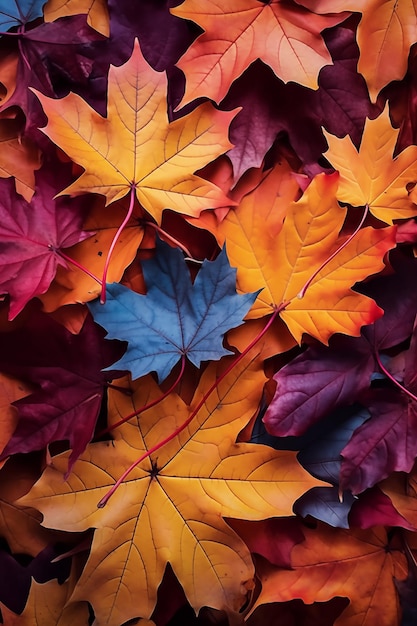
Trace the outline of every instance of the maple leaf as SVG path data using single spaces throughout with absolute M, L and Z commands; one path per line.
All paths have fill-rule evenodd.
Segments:
M 93 605 L 97 620 L 104 624 L 121 623 L 133 617 L 150 615 L 155 605 L 157 588 L 162 579 L 166 563 L 170 563 L 191 604 L 197 612 L 202 605 L 238 610 L 245 600 L 246 590 L 252 586 L 253 568 L 249 552 L 244 543 L 224 521 L 223 517 L 257 520 L 277 515 L 290 515 L 294 500 L 318 482 L 301 468 L 292 451 L 278 452 L 267 446 L 235 442 L 238 433 L 256 410 L 265 380 L 255 353 L 241 360 L 219 383 L 214 394 L 202 399 L 217 378 L 218 366 L 213 362 L 204 373 L 190 408 L 174 395 L 166 398 L 153 410 L 149 410 L 116 431 L 114 443 L 92 443 L 76 464 L 66 483 L 61 480 L 67 454 L 57 456 L 36 485 L 19 503 L 36 507 L 44 514 L 44 526 L 62 528 L 74 532 L 91 526 L 96 528 L 90 556 L 73 596 L 74 600 L 88 599 Z M 110 423 L 131 412 L 133 408 L 159 396 L 161 391 L 150 377 L 135 384 L 132 397 L 109 390 Z M 176 429 L 199 406 L 197 413 L 186 429 L 131 471 L 127 482 L 121 484 L 105 507 L 98 510 L 96 505 L 118 476 L 121 466 L 128 466 L 140 455 Z
M 74 335 L 44 313 L 35 312 L 24 327 L 2 334 L 2 351 L 0 357 L 0 368 L 3 372 L 21 376 L 40 387 L 30 395 L 14 403 L 19 412 L 19 420 L 16 430 L 0 456 L 1 460 L 15 453 L 41 449 L 53 441 L 69 440 L 72 449 L 68 470 L 92 437 L 106 383 L 114 378 L 114 374 L 100 371 L 118 357 L 123 349 L 118 342 L 103 341 L 103 331 L 88 316 L 79 335 Z M 48 344 L 48 351 L 43 350 Z
M 97 302 L 90 303 L 89 307 L 96 322 L 107 330 L 109 339 L 121 339 L 129 342 L 126 354 L 111 368 L 131 371 L 133 380 L 152 371 L 156 371 L 160 381 L 164 380 L 183 354 L 196 366 L 200 367 L 202 361 L 217 360 L 231 352 L 222 346 L 223 336 L 228 330 L 240 324 L 258 294 L 237 295 L 235 289 L 235 270 L 229 266 L 225 248 L 214 262 L 204 261 L 194 283 L 192 283 L 182 252 L 160 241 L 157 245 L 155 258 L 142 263 L 147 290 L 147 295 L 138 294 L 120 284 L 113 284 L 108 287 L 108 299 L 105 306 Z
M 205 31 L 189 49 L 176 65 L 186 74 L 186 90 L 181 105 L 185 105 L 197 97 L 206 96 L 218 103 L 224 98 L 232 82 L 254 61 L 259 58 L 273 69 L 277 76 L 286 82 L 293 81 L 317 89 L 317 76 L 323 66 L 332 62 L 330 55 L 320 35 L 321 31 L 342 21 L 347 14 L 322 17 L 276 0 L 263 3 L 256 0 L 225 0 L 221 3 L 215 0 L 205 0 L 204 4 L 196 0 L 186 0 L 181 5 L 170 10 L 174 15 L 196 22 Z
M 339 137 L 349 134 L 355 144 L 359 144 L 366 116 L 375 116 L 375 110 L 371 105 L 364 78 L 356 72 L 358 54 L 354 28 L 349 23 L 330 29 L 323 34 L 327 46 L 332 55 L 333 65 L 327 65 L 321 71 L 318 78 L 319 88 L 315 91 L 293 82 L 284 84 L 275 77 L 272 70 L 259 61 L 254 62 L 232 86 L 221 106 L 227 110 L 241 105 L 242 109 L 231 123 L 230 138 L 235 147 L 227 153 L 233 164 L 236 181 L 248 167 L 260 167 L 263 159 L 279 133 L 286 133 L 295 151 L 304 164 L 304 172 L 319 174 L 317 162 L 327 148 L 321 127 Z
M 45 5 L 43 10 L 45 22 L 52 22 L 56 20 L 60 17 L 74 15 L 83 14 L 87 14 L 87 21 L 90 26 L 105 36 L 109 37 L 109 18 L 106 0 L 48 0 Z
M 109 68 L 108 118 L 103 118 L 73 93 L 60 100 L 54 100 L 37 94 L 48 117 L 48 125 L 43 131 L 77 163 L 87 169 L 81 177 L 61 193 L 68 194 L 96 192 L 106 196 L 107 204 L 123 197 L 133 188 L 141 205 L 160 223 L 162 211 L 166 208 L 197 216 L 203 209 L 229 205 L 230 201 L 216 186 L 192 173 L 231 147 L 227 137 L 228 126 L 237 111 L 223 112 L 215 109 L 207 102 L 188 115 L 169 124 L 166 111 L 166 90 L 167 80 L 164 74 L 155 72 L 144 60 L 137 42 L 131 58 L 124 66 Z
M 338 182 L 337 175 L 329 176 L 321 174 L 315 177 L 300 200 L 289 205 L 283 226 L 279 231 L 279 220 L 272 214 L 273 221 L 268 220 L 269 207 L 253 212 L 250 193 L 244 198 L 237 209 L 231 209 L 219 227 L 220 240 L 227 239 L 229 260 L 237 269 L 237 279 L 238 289 L 245 292 L 263 288 L 247 317 L 256 318 L 272 313 L 275 307 L 288 303 L 280 315 L 297 341 L 301 341 L 302 334 L 307 333 L 325 343 L 333 333 L 338 332 L 358 336 L 362 325 L 373 322 L 382 313 L 373 300 L 350 290 L 354 284 L 384 267 L 382 259 L 386 251 L 394 246 L 394 230 L 366 228 L 358 232 L 352 240 L 332 258 L 329 258 L 347 238 L 338 238 L 347 210 L 340 207 L 335 198 Z M 302 298 L 297 297 L 304 285 L 314 276 L 312 281 Z M 320 268 L 319 274 L 313 273 Z
M 28 23 L 43 15 L 42 8 L 46 0 L 1 0 L 0 5 L 0 31 L 6 31 L 15 26 L 24 26 Z
M 1 272 L 0 285 L 0 292 L 10 294 L 10 320 L 17 316 L 31 298 L 46 291 L 54 277 L 59 263 L 67 268 L 67 263 L 60 255 L 60 251 L 94 235 L 81 229 L 83 218 L 80 207 L 58 199 L 53 201 L 55 189 L 47 177 L 39 175 L 35 194 L 30 205 L 13 190 L 14 184 L 10 181 L 2 181 L 0 188 L 0 268 Z
M 380 527 L 370 530 L 352 530 L 334 529 L 319 523 L 316 529 L 304 527 L 305 541 L 295 545 L 291 553 L 292 571 L 280 569 L 270 565 L 265 561 L 259 570 L 262 584 L 262 590 L 252 610 L 262 604 L 277 601 L 281 602 L 299 598 L 305 603 L 324 602 L 337 596 L 350 598 L 350 603 L 339 618 L 335 621 L 335 626 L 372 626 L 377 623 L 383 626 L 398 626 L 400 622 L 400 612 L 394 579 L 401 580 L 406 577 L 407 565 L 405 557 L 398 549 L 394 542 L 391 546 L 384 529 Z
M 393 128 L 390 122 L 387 105 L 378 118 L 366 121 L 360 148 L 356 149 L 349 137 L 337 138 L 325 132 L 329 148 L 324 156 L 340 174 L 340 181 L 337 196 L 338 200 L 356 206 L 368 205 L 371 212 L 380 220 L 391 224 L 395 219 L 412 217 L 417 214 L 417 209 L 409 196 L 406 185 L 417 181 L 417 146 L 409 146 L 393 159 L 393 155 L 399 131 Z
M 362 18 L 359 24 L 357 37 L 360 50 L 360 57 L 357 70 L 366 78 L 372 101 L 376 101 L 378 94 L 383 87 L 392 81 L 402 79 L 407 69 L 407 62 L 410 48 L 417 40 L 417 5 L 415 0 L 408 2 L 400 2 L 393 0 L 296 0 L 297 4 L 301 5 L 317 13 L 333 13 L 337 11 L 353 11 L 362 13 Z

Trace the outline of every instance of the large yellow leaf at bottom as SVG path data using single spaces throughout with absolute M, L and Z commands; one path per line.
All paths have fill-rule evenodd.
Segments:
M 254 569 L 248 548 L 222 518 L 229 517 L 257 520 L 278 515 L 291 515 L 294 501 L 309 488 L 319 483 L 298 464 L 294 451 L 279 452 L 263 445 L 235 442 L 238 434 L 257 410 L 265 378 L 256 353 L 235 366 L 207 399 L 189 426 L 133 470 L 103 509 L 97 509 L 97 504 L 125 468 L 186 420 L 216 379 L 222 365 L 212 364 L 205 372 L 190 408 L 175 394 L 118 429 L 115 442 L 91 444 L 76 464 L 67 482 L 63 482 L 67 454 L 58 456 L 22 502 L 37 507 L 44 515 L 44 525 L 76 532 L 92 527 L 96 528 L 90 556 L 71 600 L 91 601 L 100 626 L 115 625 L 137 616 L 149 617 L 155 607 L 157 590 L 168 561 L 196 612 L 204 605 L 239 610 L 253 584 Z M 129 397 L 113 391 L 109 399 L 109 411 L 113 423 L 161 394 L 150 376 L 135 383 L 133 396 Z
M 227 206 L 232 203 L 217 186 L 193 174 L 233 146 L 228 139 L 228 127 L 238 110 L 225 112 L 216 109 L 209 103 L 203 104 L 187 115 L 170 123 L 167 114 L 167 79 L 165 73 L 153 70 L 145 60 L 136 41 L 132 55 L 127 63 L 119 67 L 110 66 L 107 117 L 103 118 L 80 97 L 72 93 L 62 99 L 52 99 L 37 93 L 48 119 L 48 125 L 42 130 L 78 164 L 85 168 L 85 173 L 61 193 L 72 194 L 94 192 L 104 195 L 110 203 L 122 198 L 134 187 L 138 201 L 160 224 L 162 211 L 167 208 L 189 215 L 198 216 L 203 209 Z

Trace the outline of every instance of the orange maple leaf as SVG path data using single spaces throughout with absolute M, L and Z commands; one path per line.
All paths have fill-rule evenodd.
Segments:
M 353 529 L 349 530 L 333 528 L 319 522 L 317 528 L 303 528 L 306 540 L 294 546 L 291 553 L 292 570 L 283 570 L 263 560 L 259 568 L 262 590 L 252 610 L 265 603 L 276 602 L 284 602 L 298 598 L 302 599 L 304 603 L 325 602 L 335 597 L 348 597 L 351 602 L 335 622 L 335 626 L 398 626 L 400 622 L 400 609 L 394 578 L 398 580 L 405 579 L 407 572 L 407 562 L 405 557 L 395 545 L 389 545 L 385 529 L 377 527 L 366 531 Z
M 257 195 L 263 193 L 261 184 L 253 193 L 246 195 L 237 209 L 231 209 L 218 228 L 218 239 L 227 241 L 228 256 L 232 265 L 237 266 L 237 282 L 239 290 L 248 292 L 263 288 L 246 318 L 257 318 L 270 314 L 279 306 L 286 302 L 286 307 L 280 314 L 295 339 L 300 342 L 304 332 L 326 343 L 333 333 L 338 332 L 359 336 L 361 326 L 372 322 L 382 313 L 374 301 L 351 290 L 354 284 L 384 268 L 383 255 L 395 245 L 395 228 L 378 229 L 368 228 L 359 231 L 350 242 L 333 257 L 332 256 L 347 239 L 338 235 L 344 222 L 347 209 L 339 206 L 336 200 L 338 176 L 321 174 L 313 180 L 300 200 L 287 204 L 287 214 L 282 226 L 267 202 L 258 203 L 253 211 Z M 302 298 L 300 292 L 312 277 L 311 283 Z M 269 176 L 276 176 L 273 170 Z
M 383 87 L 392 81 L 402 79 L 406 72 L 410 47 L 417 41 L 417 0 L 412 0 L 405 2 L 394 0 L 296 0 L 297 3 L 319 14 L 332 13 L 339 11 L 349 11 L 362 13 L 362 18 L 358 26 L 357 40 L 360 51 L 358 70 L 366 79 L 372 102 L 376 101 L 378 94 Z
M 204 605 L 239 610 L 253 584 L 254 569 L 249 550 L 244 543 L 226 523 L 224 517 L 257 520 L 277 515 L 291 515 L 293 502 L 303 493 L 318 482 L 301 467 L 293 451 L 277 451 L 267 446 L 247 443 L 235 443 L 237 435 L 257 410 L 265 378 L 257 354 L 251 354 L 235 365 L 205 402 L 187 428 L 135 468 L 117 490 L 104 508 L 98 509 L 96 504 L 108 491 L 115 479 L 143 453 L 172 433 L 183 423 L 214 382 L 219 371 L 217 364 L 211 364 L 204 374 L 190 407 L 174 394 L 115 431 L 115 441 L 91 444 L 76 464 L 66 483 L 61 474 L 66 471 L 67 453 L 53 458 L 53 463 L 21 503 L 33 505 L 44 514 L 43 525 L 75 532 L 96 527 L 91 554 L 71 599 L 91 601 L 99 624 L 120 624 L 136 616 L 149 617 L 155 607 L 157 590 L 169 561 L 189 600 L 196 611 Z M 134 384 L 132 397 L 109 391 L 109 413 L 113 423 L 160 395 L 160 390 L 149 375 Z
M 340 139 L 324 131 L 329 147 L 324 156 L 341 175 L 337 195 L 338 200 L 354 206 L 368 205 L 371 212 L 379 219 L 387 223 L 392 223 L 394 219 L 407 218 L 417 215 L 417 208 L 409 195 L 406 185 L 417 181 L 417 146 L 409 146 L 393 159 L 393 155 L 399 131 L 393 128 L 390 121 L 387 105 L 379 117 L 373 120 L 366 120 L 359 152 L 348 136 Z
M 254 61 L 258 58 L 271 67 L 278 77 L 285 82 L 292 81 L 316 89 L 318 85 L 318 73 L 323 66 L 332 63 L 331 57 L 319 32 L 344 20 L 347 14 L 328 16 L 315 15 L 297 7 L 275 0 L 264 3 L 257 0 L 186 0 L 181 5 L 170 10 L 174 15 L 196 22 L 205 31 L 187 51 L 177 64 L 186 74 L 186 88 L 181 107 L 199 96 L 206 96 L 218 103 L 224 98 L 231 84 Z
M 107 196 L 107 204 L 123 197 L 133 188 L 141 205 L 159 222 L 165 208 L 197 217 L 203 209 L 228 206 L 231 202 L 217 186 L 193 174 L 232 146 L 227 138 L 228 126 L 238 111 L 218 111 L 207 102 L 185 116 L 169 124 L 166 101 L 167 79 L 165 74 L 154 71 L 144 59 L 136 41 L 132 56 L 128 62 L 120 67 L 111 67 L 109 72 L 108 113 L 105 119 L 87 105 L 83 99 L 72 93 L 62 99 L 51 99 L 37 93 L 48 119 L 48 124 L 43 131 L 77 163 L 85 168 L 85 172 L 60 194 L 75 194 L 94 192 Z

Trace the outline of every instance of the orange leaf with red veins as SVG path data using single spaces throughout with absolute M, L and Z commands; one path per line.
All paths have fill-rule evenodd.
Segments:
M 196 612 L 204 605 L 239 610 L 245 602 L 247 593 L 253 586 L 254 570 L 249 549 L 226 523 L 224 517 L 254 520 L 291 514 L 294 501 L 304 492 L 319 482 L 301 468 L 293 451 L 277 451 L 268 446 L 235 442 L 238 434 L 257 410 L 265 379 L 262 362 L 255 351 L 235 365 L 207 398 L 188 427 L 134 468 L 103 509 L 96 506 L 122 472 L 146 451 L 175 431 L 199 404 L 229 360 L 219 366 L 211 363 L 204 373 L 189 408 L 175 393 L 116 430 L 114 441 L 91 444 L 75 465 L 67 481 L 63 481 L 62 473 L 66 471 L 67 453 L 54 457 L 38 483 L 18 502 L 37 507 L 44 515 L 43 525 L 78 532 L 93 526 L 95 530 L 90 556 L 71 599 L 91 601 L 98 623 L 114 626 L 138 616 L 149 617 L 154 609 L 158 590 L 168 561 Z M 151 376 L 134 383 L 131 397 L 109 389 L 109 414 L 111 423 L 115 423 L 139 407 L 160 396 L 161 392 Z
M 299 598 L 305 603 L 324 602 L 336 597 L 348 597 L 351 602 L 335 622 L 336 626 L 399 626 L 401 617 L 400 606 L 394 579 L 403 580 L 407 574 L 407 561 L 401 550 L 402 546 L 391 545 L 383 528 L 377 527 L 366 531 L 338 529 L 319 523 L 317 528 L 303 528 L 306 540 L 294 546 L 291 553 L 292 570 L 277 568 L 265 560 L 260 564 L 259 572 L 262 585 L 262 590 L 252 610 L 263 604 L 274 602 L 284 602 Z
M 417 208 L 410 197 L 406 185 L 417 181 L 417 146 L 409 146 L 393 159 L 393 155 L 399 131 L 393 128 L 390 121 L 387 105 L 379 117 L 373 120 L 366 120 L 365 126 L 360 147 L 358 151 L 348 136 L 340 139 L 324 131 L 329 147 L 324 156 L 341 175 L 337 195 L 338 200 L 354 206 L 368 205 L 371 212 L 379 219 L 387 223 L 392 223 L 394 219 L 409 218 L 417 214 Z
M 403 78 L 406 72 L 410 47 L 417 41 L 417 0 L 296 0 L 297 3 L 320 14 L 331 13 L 338 11 L 362 12 L 362 18 L 359 24 L 357 37 L 360 54 L 358 70 L 366 79 L 371 99 L 374 103 L 381 89 L 394 80 L 399 80 Z
M 85 172 L 61 194 L 74 194 L 95 192 L 106 196 L 108 204 L 124 197 L 134 186 L 139 203 L 160 223 L 163 210 L 169 208 L 180 213 L 196 216 L 204 209 L 231 205 L 230 201 L 218 187 L 193 173 L 232 147 L 228 139 L 228 126 L 238 111 L 219 112 L 209 102 L 199 106 L 191 113 L 169 124 L 167 113 L 167 79 L 165 73 L 154 71 L 144 59 L 137 42 L 131 57 L 125 65 L 110 68 L 107 117 L 103 118 L 78 96 L 72 93 L 62 99 L 51 99 L 37 93 L 49 121 L 44 132 L 78 164 L 85 168 Z
M 110 33 L 108 9 L 106 0 L 48 0 L 43 9 L 45 22 L 50 22 L 54 21 L 60 17 L 82 14 L 87 14 L 87 23 L 93 28 L 104 35 L 108 37 Z
M 196 22 L 205 31 L 191 46 L 176 65 L 186 74 L 186 91 L 180 106 L 185 105 L 197 97 L 206 96 L 218 103 L 224 98 L 232 82 L 237 78 L 258 58 L 271 67 L 277 76 L 285 82 L 294 81 L 316 90 L 319 71 L 325 65 L 332 64 L 331 57 L 320 34 L 323 30 L 343 21 L 347 15 L 318 16 L 302 8 L 275 0 L 266 3 L 255 0 L 186 0 L 179 6 L 171 9 L 171 13 L 179 17 Z
M 231 210 L 218 228 L 226 242 L 230 264 L 237 267 L 237 288 L 243 292 L 262 290 L 247 316 L 248 320 L 270 314 L 283 303 L 289 302 L 280 315 L 295 339 L 300 343 L 303 333 L 307 333 L 325 343 L 333 333 L 340 332 L 351 335 L 359 335 L 361 326 L 371 323 L 383 313 L 373 300 L 353 291 L 351 286 L 384 268 L 383 258 L 386 252 L 395 246 L 395 228 L 376 229 L 366 228 L 359 231 L 348 244 L 331 258 L 347 238 L 338 235 L 343 225 L 347 210 L 339 206 L 336 200 L 338 174 L 316 176 L 300 200 L 290 203 L 287 197 L 286 216 L 281 230 L 279 220 L 266 201 L 257 203 L 255 195 L 262 194 L 262 185 L 245 197 L 237 208 Z M 310 278 L 314 278 L 302 298 L 297 296 Z

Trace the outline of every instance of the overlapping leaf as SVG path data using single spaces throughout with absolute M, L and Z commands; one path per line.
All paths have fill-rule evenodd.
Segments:
M 417 214 L 417 209 L 409 195 L 407 185 L 417 183 L 417 146 L 409 146 L 394 158 L 393 156 L 399 130 L 393 128 L 389 119 L 388 106 L 377 119 L 366 121 L 359 152 L 346 135 L 342 140 L 324 132 L 330 148 L 324 155 L 341 176 L 337 197 L 340 201 L 356 206 L 368 205 L 371 212 L 384 222 L 392 223 L 394 219 L 408 218 Z
M 352 291 L 351 287 L 357 282 L 384 268 L 383 257 L 387 250 L 394 246 L 394 230 L 364 228 L 335 257 L 329 258 L 347 238 L 337 238 L 347 212 L 337 204 L 336 197 L 338 181 L 337 175 L 329 176 L 322 174 L 314 179 L 300 200 L 289 205 L 283 228 L 277 233 L 277 225 L 271 224 L 259 213 L 251 211 L 250 197 L 246 196 L 237 209 L 230 211 L 218 229 L 228 242 L 228 250 L 231 263 L 238 267 L 237 280 L 239 289 L 246 291 L 263 288 L 248 316 L 255 318 L 272 313 L 275 307 L 288 303 L 280 315 L 295 338 L 300 341 L 303 333 L 307 333 L 326 343 L 335 331 L 358 336 L 362 325 L 371 323 L 383 313 L 372 300 Z M 313 279 L 302 299 L 297 296 L 304 286 L 314 275 Z M 328 263 L 314 276 L 328 258 Z
M 392 0 L 296 0 L 297 3 L 319 13 L 332 13 L 336 11 L 357 11 L 363 13 L 358 29 L 357 38 L 361 53 L 357 70 L 365 76 L 372 101 L 375 101 L 381 89 L 390 82 L 403 78 L 407 67 L 407 60 L 410 48 L 415 43 L 417 36 L 417 5 L 415 0 L 404 2 Z
M 163 209 L 170 208 L 179 212 L 197 216 L 204 209 L 225 206 L 231 203 L 216 186 L 192 174 L 231 147 L 227 137 L 228 127 L 236 112 L 220 112 L 207 103 L 188 115 L 170 124 L 167 117 L 166 93 L 167 81 L 165 74 L 153 71 L 143 58 L 137 42 L 131 59 L 119 68 L 111 67 L 109 74 L 109 85 L 107 118 L 103 118 L 73 93 L 60 100 L 54 100 L 38 95 L 49 121 L 44 132 L 77 163 L 87 169 L 80 178 L 62 192 L 68 194 L 95 192 L 106 196 L 108 203 L 123 197 L 133 188 L 140 203 L 159 223 Z
M 94 319 L 108 331 L 108 338 L 129 341 L 127 351 L 119 361 L 111 367 L 115 369 L 131 371 L 133 380 L 152 371 L 157 372 L 159 380 L 164 380 L 183 354 L 198 368 L 202 361 L 217 360 L 224 355 L 232 354 L 222 346 L 224 333 L 240 324 L 258 294 L 237 295 L 235 285 L 236 271 L 229 265 L 225 248 L 214 262 L 204 262 L 193 285 L 181 251 L 159 241 L 154 259 L 142 263 L 147 290 L 147 295 L 138 294 L 118 283 L 108 286 L 108 298 L 105 306 L 95 302 L 88 304 Z
M 180 6 L 170 10 L 173 14 L 195 22 L 205 30 L 177 64 L 186 74 L 186 91 L 181 104 L 183 105 L 200 96 L 206 96 L 219 103 L 224 98 L 232 82 L 254 61 L 259 58 L 271 67 L 277 75 L 286 82 L 294 81 L 317 89 L 317 75 L 324 65 L 331 63 L 331 57 L 320 35 L 321 31 L 343 20 L 347 15 L 319 16 L 277 0 L 262 3 L 257 0 L 225 0 L 220 3 L 215 0 L 186 0 Z
M 102 330 L 88 317 L 79 335 L 73 335 L 62 326 L 41 312 L 34 312 L 27 326 L 1 335 L 2 351 L 0 357 L 0 370 L 13 375 L 18 372 L 31 382 L 40 386 L 31 395 L 15 402 L 19 412 L 19 420 L 16 430 L 0 456 L 1 460 L 12 454 L 41 449 L 52 442 L 68 439 L 72 448 L 68 470 L 92 437 L 100 408 L 105 384 L 115 376 L 110 373 L 101 371 L 103 367 L 110 365 L 124 350 L 122 343 L 104 341 Z M 48 344 L 48 352 L 43 348 Z
M 0 31 L 6 31 L 15 26 L 23 26 L 29 22 L 43 15 L 42 9 L 46 1 L 47 0 L 1 0 L 0 5 Z
M 53 201 L 55 189 L 44 176 L 38 178 L 37 190 L 30 205 L 13 190 L 14 184 L 10 181 L 2 181 L 0 188 L 0 272 L 0 292 L 10 294 L 10 319 L 14 318 L 24 307 L 31 298 L 46 291 L 54 277 L 59 264 L 67 266 L 66 262 L 59 254 L 60 249 L 65 249 L 93 235 L 82 230 L 83 215 L 80 207 L 61 200 Z
M 267 446 L 235 442 L 237 434 L 256 410 L 264 378 L 254 354 L 241 361 L 223 380 L 209 397 L 187 428 L 134 469 L 103 509 L 97 509 L 97 504 L 119 476 L 120 468 L 128 465 L 184 422 L 218 375 L 215 363 L 207 368 L 189 410 L 176 396 L 168 397 L 155 408 L 142 414 L 139 423 L 135 420 L 119 428 L 113 444 L 103 443 L 92 444 L 76 464 L 66 483 L 62 481 L 62 472 L 67 462 L 66 454 L 56 457 L 41 479 L 21 502 L 39 508 L 44 516 L 44 525 L 78 532 L 92 526 L 96 528 L 91 555 L 73 596 L 74 600 L 88 599 L 93 605 L 97 620 L 103 624 L 121 623 L 136 616 L 149 616 L 154 608 L 157 588 L 162 578 L 166 563 L 170 563 L 192 606 L 197 610 L 203 605 L 239 609 L 245 600 L 245 592 L 252 587 L 253 568 L 248 549 L 224 521 L 223 516 L 257 520 L 277 515 L 290 515 L 294 500 L 318 482 L 299 467 L 293 452 L 278 452 Z M 132 412 L 132 408 L 145 404 L 161 393 L 149 378 L 135 385 L 131 399 L 119 392 L 111 392 L 109 411 L 112 421 Z
M 336 596 L 347 596 L 350 600 L 350 604 L 335 622 L 335 626 L 372 626 L 377 623 L 383 626 L 400 625 L 400 613 L 394 580 L 401 580 L 405 578 L 407 569 L 405 557 L 394 545 L 390 546 L 385 530 L 381 528 L 364 531 L 349 531 L 320 525 L 315 529 L 305 528 L 306 540 L 293 548 L 291 556 L 293 571 L 281 570 L 265 564 L 261 577 L 263 587 L 255 606 L 265 602 L 284 601 L 300 597 L 305 603 L 324 602 Z

